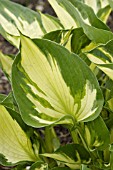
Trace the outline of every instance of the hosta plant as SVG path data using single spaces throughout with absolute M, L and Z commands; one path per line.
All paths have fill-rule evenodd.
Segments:
M 93 1 L 83 0 L 48 0 L 50 4 L 53 8 L 57 16 L 56 18 L 52 16 L 39 12 L 35 12 L 27 8 L 14 3 L 8 0 L 0 0 L 0 32 L 4 38 L 17 48 L 18 52 L 14 55 L 0 53 L 0 65 L 10 82 L 12 87 L 12 92 L 7 96 L 0 93 L 0 165 L 11 169 L 20 170 L 24 169 L 37 170 L 69 170 L 73 169 L 80 170 L 113 170 L 113 34 L 106 24 L 109 15 L 113 7 L 113 0 L 97 0 Z M 65 145 L 61 144 L 55 130 L 59 125 L 64 127 L 69 130 L 72 142 Z

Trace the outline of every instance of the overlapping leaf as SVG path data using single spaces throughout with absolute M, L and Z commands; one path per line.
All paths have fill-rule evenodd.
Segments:
M 5 0 L 1 0 L 0 3 L 0 33 L 9 41 L 18 48 L 19 48 L 20 36 L 20 32 L 24 35 L 25 35 L 31 38 L 36 38 L 40 37 L 46 33 L 46 31 L 51 31 L 62 28 L 61 24 L 59 24 L 59 21 L 53 17 L 50 17 L 42 14 L 41 16 L 40 13 L 30 10 L 29 8 L 23 7 L 15 3 Z
M 108 147 L 110 140 L 109 132 L 102 118 L 100 117 L 98 117 L 98 118 L 91 122 L 85 123 L 85 130 L 84 134 L 81 135 L 85 136 L 85 138 L 87 142 L 88 146 L 92 151 L 96 149 L 103 150 L 107 147 Z
M 100 9 L 97 14 L 98 18 L 101 20 L 105 23 L 106 23 L 109 17 L 111 10 L 111 9 L 110 5 L 105 6 L 104 8 L 100 8 Z
M 100 8 L 103 8 L 107 6 L 108 5 L 108 1 L 106 0 L 97 0 L 93 1 L 87 0 L 79 0 L 83 2 L 89 6 L 93 8 L 96 13 L 98 12 Z
M 97 44 L 104 44 L 108 42 L 109 40 L 113 39 L 113 35 L 109 30 L 109 28 L 105 26 L 105 24 L 100 21 L 96 16 L 91 8 L 84 4 L 76 0 L 77 1 L 71 0 L 72 1 L 65 0 L 67 1 L 59 0 L 49 0 L 50 3 L 56 12 L 61 22 L 64 26 L 64 27 L 69 29 L 72 27 L 82 27 L 84 31 L 84 32 L 90 40 Z M 66 18 L 71 18 L 70 20 Z
M 13 61 L 13 60 L 10 56 L 6 55 L 1 52 L 0 53 L 0 64 L 5 73 L 9 76 L 11 75 L 11 69 Z
M 62 0 L 49 0 L 50 3 L 58 16 L 58 17 L 63 25 L 64 25 L 64 28 L 66 28 L 70 29 L 73 26 L 75 28 L 77 24 L 77 27 L 84 26 L 85 29 L 85 23 L 89 25 L 91 25 L 98 28 L 102 28 L 106 30 L 109 30 L 107 26 L 98 19 L 94 13 L 93 9 L 83 3 L 79 2 L 81 1 L 75 0 L 68 1 L 66 0 L 65 2 Z M 68 22 L 66 16 L 69 18 L 69 17 L 71 18 Z M 66 26 L 67 23 L 67 27 Z
M 93 50 L 88 54 L 87 55 L 91 62 L 92 62 L 97 65 L 98 68 L 100 69 L 113 80 L 113 61 L 112 52 L 113 52 L 112 48 L 113 44 L 113 40 L 110 41 L 105 45 L 99 47 Z
M 78 169 L 80 164 L 83 163 L 87 164 L 90 163 L 91 160 L 90 159 L 89 153 L 85 150 L 83 146 L 78 144 L 68 144 L 65 146 L 61 147 L 56 151 L 53 153 L 49 153 L 41 154 L 45 157 L 49 157 L 64 163 L 65 164 L 69 167 L 73 169 Z
M 30 168 L 30 170 L 48 170 L 48 164 L 43 162 L 44 161 L 40 162 L 42 161 L 38 161 L 33 164 L 32 165 Z
M 0 105 L 0 139 L 0 153 L 4 155 L 8 162 L 15 163 L 22 161 L 36 161 L 37 158 L 36 157 L 33 152 L 32 146 L 30 141 L 26 134 L 24 132 L 15 120 L 14 121 L 8 112 L 5 108 L 4 106 Z
M 73 121 L 88 121 L 94 119 L 100 112 L 103 102 L 102 95 L 95 77 L 91 71 L 83 61 L 76 55 L 72 54 L 63 47 L 57 44 L 47 40 L 43 40 L 39 39 L 35 41 L 36 45 L 30 40 L 22 36 L 21 41 L 21 56 L 17 57 L 13 65 L 12 78 L 12 83 L 15 97 L 20 109 L 23 118 L 26 123 L 30 125 L 38 127 L 52 124 L 59 121 L 65 124 L 73 124 L 72 119 L 76 119 Z M 62 120 L 65 116 L 70 118 Z M 89 99 L 92 98 L 92 100 Z

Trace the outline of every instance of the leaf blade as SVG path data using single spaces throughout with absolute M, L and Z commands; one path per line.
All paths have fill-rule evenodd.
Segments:
M 0 105 L 0 111 L 1 109 L 0 118 L 1 122 L 0 127 L 0 153 L 1 153 L 7 158 L 9 162 L 16 163 L 20 161 L 35 161 L 36 158 L 33 152 L 30 141 L 20 127 L 15 120 L 12 119 L 8 112 L 5 108 L 4 106 Z M 7 122 L 8 120 L 8 124 Z M 18 131 L 18 135 L 17 133 Z

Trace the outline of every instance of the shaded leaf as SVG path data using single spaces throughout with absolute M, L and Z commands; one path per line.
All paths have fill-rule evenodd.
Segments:
M 7 96 L 5 96 L 4 100 L 2 100 L 1 104 L 9 108 L 14 109 L 14 102 L 12 93 L 8 93 L 10 94 Z
M 105 6 L 104 8 L 100 8 L 100 9 L 97 14 L 98 18 L 104 22 L 105 23 L 106 23 L 110 14 L 111 10 L 111 9 L 110 5 Z
M 3 94 L 0 94 L 0 105 L 7 96 Z
M 59 148 L 58 150 L 53 153 L 48 153 L 42 154 L 42 156 L 49 157 L 64 163 L 65 164 L 69 167 L 73 169 L 76 169 L 76 166 L 82 163 L 86 163 L 85 164 L 90 162 L 90 157 L 89 153 L 85 150 L 83 146 L 78 144 L 68 144 L 64 146 Z
M 110 139 L 109 132 L 102 118 L 100 117 L 99 117 L 93 121 L 86 123 L 85 124 L 85 132 L 83 132 L 89 148 L 91 149 L 89 150 L 93 150 L 92 151 L 96 149 L 103 150 L 107 147 L 108 147 L 109 143 L 110 143 Z
M 68 167 L 54 167 L 56 168 L 52 168 L 51 170 L 72 170 Z
M 30 168 L 30 170 L 48 170 L 48 164 L 40 161 L 39 161 L 37 162 L 36 162 L 33 164 L 32 165 Z
M 89 45 L 90 41 L 91 42 L 84 33 L 82 28 L 76 28 L 78 29 L 74 29 L 72 33 L 71 43 L 71 47 L 72 51 L 73 52 L 77 54 L 78 54 L 82 51 L 80 50 L 86 47 L 85 46 Z

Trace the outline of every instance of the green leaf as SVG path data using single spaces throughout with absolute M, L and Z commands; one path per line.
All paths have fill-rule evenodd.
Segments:
M 91 42 L 88 38 L 84 33 L 82 28 L 76 28 L 78 29 L 74 29 L 72 33 L 71 43 L 71 47 L 72 51 L 73 52 L 77 54 L 79 54 L 83 48 L 85 48 L 88 44 L 89 46 L 90 41 Z
M 0 34 L 8 41 L 13 45 L 18 48 L 19 48 L 20 42 L 20 38 L 17 36 L 12 35 L 8 34 L 2 26 L 1 24 L 0 27 Z
M 14 101 L 12 93 L 9 93 L 8 96 L 4 95 L 4 100 L 1 101 L 3 102 L 0 102 L 0 103 L 6 107 L 13 109 L 14 109 Z
M 61 23 L 64 27 L 65 29 L 69 29 L 73 26 L 75 29 L 77 26 L 77 25 L 73 18 L 69 15 L 67 11 L 60 5 L 60 1 L 54 0 L 48 0 L 51 5 L 56 13 L 61 22 Z M 67 3 L 66 1 L 65 3 Z
M 29 9 L 30 8 L 22 7 L 21 5 L 5 0 L 1 0 L 0 3 L 1 20 L 1 24 L 5 31 L 11 35 L 20 36 L 19 30 L 22 34 L 23 34 L 30 37 L 31 38 L 35 38 L 43 35 L 44 28 L 43 27 L 41 22 L 40 15 L 37 13 Z M 9 30 L 9 25 L 10 27 L 10 29 Z M 14 26 L 15 30 L 13 28 Z M 11 27 L 10 25 L 11 24 Z
M 86 165 L 82 164 L 81 169 L 82 170 L 92 170 Z
M 109 149 L 111 153 L 110 154 L 110 164 L 111 170 L 113 170 L 113 144 L 111 144 Z
M 108 0 L 109 3 L 112 9 L 113 9 L 113 1 L 112 0 Z
M 97 13 L 99 9 L 106 7 L 108 5 L 108 1 L 106 0 L 97 0 L 93 1 L 87 0 L 80 0 L 89 6 L 92 7 L 95 12 L 96 13 Z
M 90 163 L 90 157 L 89 153 L 85 150 L 83 146 L 78 144 L 68 144 L 64 146 L 59 148 L 58 150 L 53 153 L 49 153 L 41 154 L 42 156 L 52 158 L 61 162 L 65 164 L 69 167 L 73 169 L 76 169 L 78 164 L 79 166 L 82 163 Z
M 85 4 L 80 2 L 81 1 L 75 0 L 69 0 L 71 1 L 65 0 L 65 2 L 62 0 L 49 0 L 49 2 L 52 6 L 61 22 L 64 26 L 64 28 L 70 29 L 72 27 L 76 28 L 77 27 L 83 26 L 83 24 L 88 24 L 93 26 L 97 28 L 102 28 L 106 30 L 109 30 L 109 28 L 103 23 L 98 19 L 94 12 L 92 8 L 91 8 Z M 67 19 L 70 18 L 70 20 Z
M 1 51 L 0 53 L 0 63 L 2 66 L 2 68 L 7 75 L 10 76 L 11 74 L 11 69 L 13 61 L 11 57 L 2 53 Z
M 36 12 L 20 5 L 16 3 L 14 3 L 10 1 L 5 0 L 1 0 L 0 3 L 0 33 L 10 42 L 15 46 L 18 48 L 19 48 L 20 38 L 20 33 L 27 36 L 28 37 L 32 38 L 36 38 L 40 37 L 44 35 L 44 33 L 60 29 L 62 29 L 62 26 L 57 18 L 53 17 L 49 15 L 42 14 L 41 12 Z
M 47 40 L 38 39 L 35 41 L 36 46 L 32 41 L 25 37 L 21 37 L 21 56 L 16 57 L 15 61 L 13 65 L 12 74 L 12 84 L 15 98 L 19 106 L 23 120 L 29 125 L 33 126 L 38 127 L 49 125 L 55 123 L 71 124 L 72 125 L 77 121 L 89 121 L 95 119 L 99 114 L 101 110 L 103 102 L 103 98 L 99 86 L 95 77 L 91 71 L 85 63 L 76 55 L 70 52 L 63 47 L 57 44 Z M 74 119 L 74 122 L 71 120 Z
M 110 144 L 110 139 L 109 132 L 102 118 L 100 117 L 99 117 L 93 121 L 85 123 L 85 131 L 83 132 L 83 136 L 84 135 L 88 146 L 91 151 L 92 149 L 92 151 L 96 149 L 100 150 L 104 150 L 107 146 L 108 148 L 109 142 Z
M 40 12 L 41 18 L 44 28 L 45 28 L 46 32 L 49 32 L 62 29 L 63 27 L 60 23 L 58 19 L 52 16 L 45 14 L 44 14 Z
M 68 167 L 54 167 L 56 168 L 52 168 L 51 170 L 72 170 Z
M 8 162 L 15 163 L 22 161 L 33 161 L 33 163 L 37 159 L 33 152 L 32 146 L 30 141 L 26 134 L 25 133 L 21 128 L 16 121 L 12 119 L 12 118 L 8 112 L 5 108 L 4 106 L 0 105 L 0 139 L 0 153 L 4 155 Z
M 111 30 L 106 26 L 108 25 L 106 25 L 100 20 L 98 18 L 95 14 L 92 8 L 91 8 L 85 4 L 80 2 L 77 0 L 70 0 L 70 1 L 74 7 L 78 9 L 79 13 L 78 13 L 81 17 L 81 21 L 85 23 L 94 27 L 106 30 Z
M 0 105 L 7 96 L 3 94 L 0 94 Z
M 56 42 L 60 44 L 64 36 L 65 32 L 68 32 L 64 30 L 55 30 L 57 31 L 53 31 L 44 35 L 43 38 L 46 39 Z
M 48 33 L 43 36 L 44 39 L 48 39 L 56 42 L 60 44 L 61 45 L 65 46 L 65 48 L 67 48 L 70 52 L 71 50 L 71 39 L 73 31 L 72 28 L 69 30 L 59 30 Z
M 106 107 L 109 111 L 113 112 L 113 81 L 112 81 L 108 83 L 110 84 L 110 86 L 110 90 L 109 88 L 108 90 L 109 86 L 107 88 L 106 86 L 106 90 L 107 92 L 105 94 L 105 109 Z
M 9 39 L 11 36 L 15 36 L 16 40 L 20 35 L 20 32 L 25 35 L 31 38 L 35 38 L 39 37 L 43 35 L 45 31 L 43 26 L 41 20 L 40 14 L 33 11 L 27 8 L 12 2 L 5 0 L 1 0 L 0 3 L 0 23 L 2 28 L 7 34 L 5 34 L 5 38 L 10 41 L 10 39 Z M 13 44 L 17 46 L 15 47 L 19 47 L 14 41 L 13 39 Z M 2 34 L 4 37 L 4 34 L 2 30 Z M 9 38 L 8 35 L 8 34 L 11 35 Z M 1 30 L 0 32 L 1 34 Z
M 110 5 L 109 5 L 105 6 L 105 7 L 100 9 L 97 14 L 98 18 L 101 20 L 105 23 L 106 23 L 110 14 L 111 10 L 111 9 Z
M 113 40 L 110 41 L 104 45 L 101 46 L 93 50 L 89 53 L 88 52 L 87 56 L 91 62 L 92 62 L 100 69 L 108 76 L 109 76 L 109 78 L 113 80 L 113 59 L 112 55 L 113 51 L 112 47 L 113 43 Z
M 106 44 L 109 40 L 113 39 L 113 34 L 111 33 L 109 28 L 102 22 L 96 16 L 91 8 L 84 4 L 76 0 L 69 0 L 71 1 L 65 0 L 66 1 L 60 0 L 49 0 L 50 3 L 56 12 L 61 22 L 64 26 L 64 27 L 69 29 L 73 27 L 81 27 L 83 28 L 84 32 L 88 38 L 92 41 L 93 41 L 93 43 L 97 45 L 100 44 Z M 70 19 L 70 20 L 68 19 L 69 17 Z M 77 23 L 77 26 L 76 25 Z
M 32 165 L 30 168 L 30 170 L 48 170 L 48 164 L 40 161 L 39 161 L 37 162 L 36 162 L 33 164 Z

